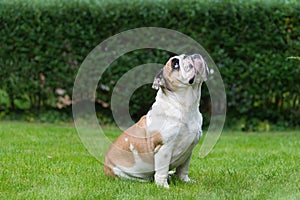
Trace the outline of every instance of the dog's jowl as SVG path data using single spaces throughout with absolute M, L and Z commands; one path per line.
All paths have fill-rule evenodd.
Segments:
M 188 171 L 191 156 L 193 149 L 198 142 L 201 136 L 202 116 L 199 110 L 199 105 L 201 93 L 201 84 L 208 79 L 208 68 L 202 56 L 198 54 L 192 55 L 183 55 L 171 57 L 154 79 L 153 88 L 158 90 L 155 101 L 151 110 L 134 125 L 129 128 L 116 139 L 109 149 L 106 155 L 104 165 L 104 170 L 106 175 L 139 180 L 143 181 L 154 180 L 157 184 L 169 188 L 167 180 L 169 171 L 176 168 L 176 174 L 183 182 L 189 182 Z

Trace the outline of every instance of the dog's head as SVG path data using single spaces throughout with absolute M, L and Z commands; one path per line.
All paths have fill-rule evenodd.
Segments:
M 171 57 L 165 65 L 161 70 L 156 76 L 153 83 L 152 88 L 157 89 L 161 88 L 169 90 L 174 91 L 179 88 L 189 87 L 195 84 L 199 84 L 199 83 L 207 80 L 208 74 L 208 69 L 207 65 L 201 55 L 197 54 L 190 55 L 186 55 L 182 54 L 182 55 Z

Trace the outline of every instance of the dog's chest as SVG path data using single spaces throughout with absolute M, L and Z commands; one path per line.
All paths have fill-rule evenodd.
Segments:
M 174 163 L 176 167 L 176 165 L 181 163 L 187 159 L 195 145 L 197 144 L 200 138 L 201 134 L 202 116 L 200 112 L 196 109 L 190 112 L 184 112 L 176 110 L 172 110 L 172 112 L 165 107 L 164 109 L 158 107 L 154 107 L 152 111 L 148 113 L 147 118 L 148 130 L 157 130 L 161 133 L 164 145 L 168 147 L 168 151 L 172 154 L 171 163 Z M 160 110 L 164 110 L 164 114 L 160 114 Z M 167 115 L 170 111 L 172 115 Z
M 178 129 L 173 132 L 172 138 L 169 145 L 172 146 L 173 151 L 172 154 L 172 160 L 181 160 L 179 159 L 185 160 L 190 154 L 192 150 L 198 142 L 200 138 L 201 134 L 201 121 L 199 116 L 194 116 L 190 118 L 188 119 L 190 120 L 179 123 L 178 124 Z M 170 134 L 172 134 L 171 131 Z
M 202 116 L 197 107 L 194 109 L 187 111 L 186 110 L 174 109 L 173 107 L 166 105 L 159 105 L 155 104 L 152 106 L 152 110 L 149 111 L 147 115 L 147 130 L 151 132 L 152 131 L 157 131 L 161 133 L 164 141 L 164 143 L 170 143 L 176 145 L 188 146 L 195 141 L 199 139 L 199 132 L 201 132 L 202 120 Z

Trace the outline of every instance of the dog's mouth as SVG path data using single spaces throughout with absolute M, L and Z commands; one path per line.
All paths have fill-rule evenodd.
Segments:
M 192 85 L 193 84 L 195 80 L 195 76 L 192 76 L 194 77 L 189 80 L 189 84 Z

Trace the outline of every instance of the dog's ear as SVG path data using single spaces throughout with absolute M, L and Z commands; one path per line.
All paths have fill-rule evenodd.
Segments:
M 158 90 L 160 87 L 165 85 L 165 81 L 163 75 L 163 69 L 161 69 L 159 73 L 155 76 L 153 83 L 152 88 Z

